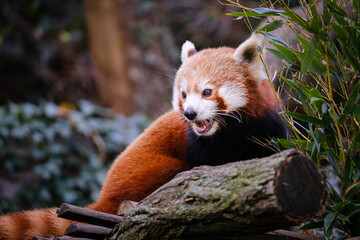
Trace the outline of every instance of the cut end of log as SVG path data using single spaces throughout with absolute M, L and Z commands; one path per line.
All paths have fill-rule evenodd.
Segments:
M 288 218 L 292 221 L 297 222 L 304 220 L 310 219 L 321 214 L 324 209 L 324 203 L 327 197 L 327 193 L 325 189 L 325 178 L 321 173 L 314 163 L 303 155 L 294 153 L 295 154 L 288 157 L 280 166 L 276 173 L 274 181 L 275 181 L 275 191 L 279 204 L 283 209 Z

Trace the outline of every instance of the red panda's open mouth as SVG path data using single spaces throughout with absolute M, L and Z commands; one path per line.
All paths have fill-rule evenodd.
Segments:
M 199 120 L 195 121 L 196 129 L 197 132 L 199 133 L 203 133 L 207 132 L 211 128 L 213 124 L 213 120 L 207 119 L 205 120 Z

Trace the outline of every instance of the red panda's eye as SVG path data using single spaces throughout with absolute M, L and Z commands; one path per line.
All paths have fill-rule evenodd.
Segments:
M 203 96 L 206 97 L 207 97 L 211 96 L 212 92 L 212 90 L 210 89 L 205 89 L 203 92 Z
M 186 97 L 186 93 L 184 92 L 182 92 L 182 98 L 185 99 Z

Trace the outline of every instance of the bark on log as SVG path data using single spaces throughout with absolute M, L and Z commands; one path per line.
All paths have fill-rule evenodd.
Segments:
M 326 197 L 325 186 L 325 177 L 319 171 L 313 162 L 296 150 L 290 149 L 266 158 L 237 162 L 215 167 L 201 167 L 178 174 L 174 179 L 157 190 L 134 207 L 125 212 L 123 219 L 113 230 L 107 239 L 233 239 L 240 236 L 266 232 L 290 226 L 312 218 L 322 213 Z

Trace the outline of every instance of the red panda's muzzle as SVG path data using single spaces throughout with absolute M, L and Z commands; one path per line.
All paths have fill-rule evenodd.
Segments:
M 201 120 L 195 121 L 196 127 L 196 131 L 199 133 L 203 133 L 207 132 L 211 128 L 213 124 L 213 120 L 209 120 L 207 119 L 205 120 Z

